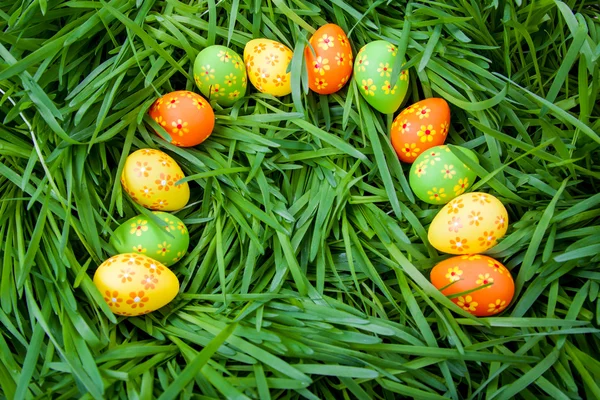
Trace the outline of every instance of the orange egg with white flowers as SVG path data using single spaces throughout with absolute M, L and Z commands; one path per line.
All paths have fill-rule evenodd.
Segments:
M 150 117 L 157 123 L 170 135 L 172 144 L 181 147 L 188 147 L 195 146 L 201 143 L 209 137 L 213 130 L 215 122 L 214 112 L 207 100 L 199 94 L 188 91 L 176 91 L 167 94 L 155 101 L 151 107 L 149 113 Z M 156 133 L 162 137 L 160 132 Z
M 430 277 L 432 284 L 446 296 L 453 296 L 452 301 L 467 312 L 479 317 L 494 316 L 504 311 L 510 304 L 514 295 L 514 282 L 510 272 L 505 266 L 493 258 L 483 255 L 464 255 L 450 258 L 439 263 L 431 270 Z
M 404 162 L 411 163 L 422 153 L 431 148 L 437 146 L 444 144 L 449 130 L 450 122 L 450 109 L 447 102 L 441 98 L 430 98 L 418 102 L 407 107 L 397 116 L 392 124 L 391 131 L 391 142 L 400 160 Z
M 338 91 L 346 84 L 350 77 L 352 72 L 353 52 L 346 34 L 338 25 L 332 24 L 326 24 L 319 28 L 309 40 L 311 46 L 307 46 L 305 50 L 305 57 L 308 75 L 310 89 L 315 92 L 321 94 L 330 94 Z

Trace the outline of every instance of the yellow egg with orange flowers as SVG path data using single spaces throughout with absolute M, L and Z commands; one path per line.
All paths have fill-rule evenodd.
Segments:
M 93 281 L 111 310 L 116 314 L 126 316 L 138 316 L 154 311 L 164 306 L 174 299 L 179 289 L 179 282 L 174 273 L 158 261 L 144 255 L 134 253 L 118 254 L 108 259 L 99 266 L 94 275 Z
M 174 159 L 162 151 L 151 149 L 140 149 L 129 155 L 125 162 L 121 177 L 121 184 L 132 200 L 148 209 L 166 211 L 174 211 L 183 208 L 188 202 L 190 195 L 188 182 L 178 183 L 185 176 L 180 167 Z
M 273 40 L 261 38 L 252 40 L 247 43 L 244 50 L 244 61 L 246 65 L 249 80 L 257 90 L 263 93 L 270 94 L 274 96 L 284 96 L 291 93 L 291 75 L 287 70 L 293 55 L 292 51 L 286 46 Z
M 308 45 L 305 50 L 305 57 L 307 68 L 310 89 L 319 94 L 330 94 L 338 91 L 346 84 L 350 77 L 352 72 L 353 53 L 348 39 L 344 31 L 338 26 L 334 24 L 326 24 L 318 29 L 314 34 L 309 41 L 312 49 Z
M 475 254 L 484 252 L 494 246 L 500 238 L 504 236 L 508 227 L 508 216 L 506 208 L 497 198 L 489 194 L 478 192 L 474 192 L 459 195 L 443 207 L 434 218 L 429 227 L 428 234 L 428 239 L 431 245 L 441 252 L 452 254 Z

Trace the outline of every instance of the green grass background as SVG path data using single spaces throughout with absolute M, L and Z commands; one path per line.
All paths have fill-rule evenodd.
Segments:
M 0 391 L 2 398 L 165 399 L 267 398 L 348 399 L 600 399 L 600 136 L 600 8 L 596 0 L 391 1 L 297 0 L 106 0 L 102 1 L 0 0 Z M 452 121 L 448 142 L 473 149 L 481 160 L 474 189 L 493 193 L 505 203 L 512 221 L 506 237 L 487 253 L 508 265 L 516 281 L 516 299 L 502 316 L 477 319 L 460 310 L 428 283 L 428 270 L 443 258 L 426 241 L 426 229 L 439 208 L 416 201 L 405 179 L 409 166 L 398 163 L 387 134 L 394 116 L 374 112 L 361 98 L 354 83 L 332 96 L 309 94 L 302 63 L 302 50 L 314 30 L 329 21 L 346 30 L 355 50 L 380 37 L 393 42 L 407 58 L 412 79 L 405 105 L 435 95 L 451 103 Z M 144 147 L 161 148 L 176 158 L 188 176 L 193 193 L 189 205 L 177 213 L 191 230 L 190 253 L 173 268 L 181 281 L 181 293 L 171 305 L 139 319 L 114 317 L 91 281 L 94 270 L 110 253 L 108 238 L 119 223 L 143 211 L 123 194 L 118 178 L 128 153 Z M 158 96 L 173 90 L 195 90 L 192 75 L 193 59 L 204 46 L 224 43 L 241 54 L 246 41 L 259 37 L 275 38 L 294 49 L 292 95 L 279 99 L 249 91 L 248 97 L 230 109 L 215 109 L 218 123 L 210 139 L 194 149 L 180 149 L 154 135 L 146 110 Z

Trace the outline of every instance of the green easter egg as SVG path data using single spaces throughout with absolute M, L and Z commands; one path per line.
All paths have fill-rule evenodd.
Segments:
M 165 223 L 164 227 L 160 226 L 142 214 L 128 220 L 119 226 L 114 232 L 110 239 L 110 243 L 117 251 L 117 253 L 135 253 L 142 254 L 158 261 L 167 266 L 169 266 L 180 260 L 187 251 L 189 244 L 189 233 L 186 227 L 180 219 L 171 214 L 158 211 L 152 213 Z
M 415 160 L 410 170 L 409 179 L 410 186 L 417 197 L 423 201 L 430 204 L 445 204 L 456 197 L 468 190 L 476 178 L 476 174 L 460 161 L 458 157 L 452 153 L 450 147 L 459 150 L 475 162 L 479 163 L 477 156 L 472 150 L 457 146 L 442 145 L 433 147 L 422 153 Z
M 194 65 L 194 79 L 197 86 L 204 96 L 210 101 L 215 100 L 219 105 L 227 107 L 232 105 L 246 93 L 247 82 L 246 67 L 241 57 L 234 51 L 224 46 L 214 45 L 204 49 L 197 55 Z
M 377 40 L 369 43 L 360 49 L 354 64 L 354 73 L 353 77 L 358 87 L 361 94 L 370 105 L 380 112 L 387 114 L 394 113 L 399 107 L 405 98 L 408 88 L 409 77 L 408 70 L 403 70 L 397 80 L 395 85 L 391 87 L 392 75 L 392 70 L 397 57 L 397 47 L 388 42 L 383 40 Z

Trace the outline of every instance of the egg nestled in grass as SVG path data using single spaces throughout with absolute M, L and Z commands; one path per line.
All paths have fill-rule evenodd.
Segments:
M 412 165 L 409 174 L 409 181 L 411 188 L 417 197 L 423 201 L 432 204 L 445 204 L 451 200 L 467 191 L 474 181 L 476 177 L 475 173 L 466 166 L 451 150 L 452 149 L 463 154 L 474 162 L 478 163 L 477 155 L 472 150 L 457 146 L 442 145 L 431 148 L 420 154 Z
M 473 192 L 460 195 L 444 206 L 433 219 L 428 230 L 428 239 L 431 245 L 441 252 L 452 254 L 475 254 L 484 252 L 496 245 L 497 241 L 504 236 L 508 228 L 508 216 L 506 208 L 497 198 L 489 194 L 478 192 Z
M 179 283 L 177 277 L 165 266 L 159 262 L 142 254 L 132 253 L 127 253 L 113 256 L 102 263 L 95 272 L 93 281 L 111 310 L 116 314 L 126 316 L 138 316 L 154 311 L 164 306 L 174 299 L 179 289 Z
M 149 113 L 150 117 L 166 131 L 171 137 L 171 143 L 177 146 L 184 147 L 188 147 L 195 146 L 201 143 L 209 137 L 213 130 L 215 122 L 214 112 L 211 106 L 201 95 L 188 91 L 176 91 L 167 94 L 158 99 L 151 107 Z M 161 132 L 157 130 L 157 134 L 161 137 Z
M 332 24 L 326 24 L 319 28 L 310 39 L 309 42 L 311 47 L 307 46 L 305 50 L 305 56 L 309 86 L 312 91 L 321 94 L 329 94 L 334 93 L 341 89 L 348 81 L 352 72 L 353 55 L 351 46 L 345 32 L 338 25 Z
M 167 266 L 172 265 L 181 259 L 187 251 L 189 244 L 189 234 L 185 225 L 180 219 L 173 215 L 168 213 L 155 211 L 153 214 L 159 220 L 162 225 L 144 215 L 139 215 L 128 220 L 119 226 L 113 233 L 110 239 L 110 243 L 116 249 L 118 253 L 127 253 L 132 252 L 146 255 L 158 261 Z
M 274 96 L 284 96 L 291 93 L 291 74 L 287 70 L 293 55 L 291 49 L 279 42 L 272 40 L 262 38 L 250 40 L 246 45 L 244 51 L 244 61 L 246 65 L 249 80 L 256 89 L 263 93 L 270 94 Z
M 197 86 L 205 97 L 223 106 L 227 107 L 232 105 L 245 95 L 247 86 L 247 78 L 245 65 L 241 57 L 234 51 L 224 46 L 214 45 L 205 48 L 197 55 L 194 65 L 194 79 Z
M 390 133 L 392 145 L 400 160 L 404 162 L 411 163 L 421 154 L 427 150 L 435 146 L 442 145 L 445 141 L 449 130 L 450 122 L 450 109 L 446 101 L 440 98 L 429 98 L 413 104 L 405 108 L 394 120 L 392 124 Z
M 465 255 L 450 258 L 439 263 L 431 270 L 430 277 L 432 284 L 447 296 L 453 296 L 451 300 L 461 308 L 476 316 L 484 317 L 497 315 L 505 310 L 510 304 L 514 295 L 514 282 L 510 272 L 506 267 L 496 260 L 490 257 L 482 255 Z
M 121 178 L 122 187 L 132 200 L 146 208 L 154 210 L 171 211 L 179 210 L 187 204 L 190 195 L 188 182 L 178 183 L 185 175 L 175 160 L 164 152 L 153 149 L 140 149 L 130 154 L 126 159 Z
M 353 78 L 357 85 L 360 93 L 371 106 L 380 112 L 387 114 L 394 113 L 399 107 L 403 101 L 407 93 L 408 89 L 409 75 L 408 70 L 400 70 L 394 71 L 394 66 L 398 57 L 396 46 L 384 40 L 379 40 L 368 43 L 359 50 L 354 66 L 354 74 Z M 393 86 L 392 83 L 396 78 L 396 82 Z M 395 72 L 396 76 L 392 76 Z

